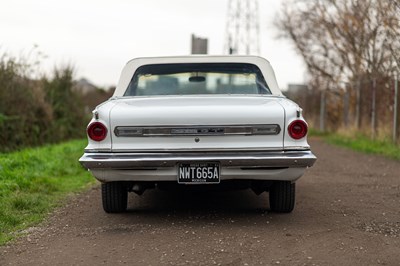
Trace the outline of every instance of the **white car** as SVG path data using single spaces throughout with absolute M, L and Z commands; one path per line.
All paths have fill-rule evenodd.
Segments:
M 219 188 L 250 188 L 257 194 L 268 191 L 271 210 L 277 212 L 291 212 L 295 204 L 295 183 L 316 160 L 306 139 L 308 126 L 303 117 L 301 108 L 282 94 L 277 84 L 273 70 L 268 61 L 260 57 L 250 56 L 185 56 L 181 57 L 161 57 L 133 59 L 126 64 L 112 98 L 96 107 L 87 129 L 89 143 L 80 161 L 102 184 L 102 199 L 104 211 L 112 213 L 126 211 L 128 192 L 135 192 L 140 195 L 148 188 L 212 189 Z

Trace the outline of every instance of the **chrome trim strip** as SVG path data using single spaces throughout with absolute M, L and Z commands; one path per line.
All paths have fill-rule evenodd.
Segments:
M 221 149 L 209 148 L 193 148 L 191 149 L 147 149 L 143 150 L 137 149 L 134 150 L 135 153 L 179 153 L 202 152 L 221 152 Z M 258 152 L 256 151 L 273 152 L 281 152 L 282 148 L 278 149 L 279 148 L 269 148 L 261 147 L 259 148 L 224 148 L 222 152 L 241 152 L 245 151 L 246 152 L 253 151 Z M 309 151 L 311 147 L 307 146 L 294 146 L 292 147 L 287 147 L 283 149 L 283 151 Z M 112 149 L 106 148 L 108 149 L 84 149 L 84 153 L 110 153 Z M 113 149 L 112 152 L 115 153 L 127 153 L 132 152 L 132 150 L 120 149 Z
M 261 147 L 263 148 L 226 148 L 222 149 L 206 148 L 201 149 L 197 148 L 182 150 L 184 149 L 147 149 L 143 150 L 135 149 L 134 151 L 130 150 L 122 149 L 113 149 L 112 152 L 115 153 L 166 153 L 164 152 L 173 153 L 179 153 L 202 152 L 251 152 L 249 151 L 256 152 L 262 151 L 265 152 L 281 152 L 283 149 L 272 148 L 267 148 Z M 296 147 L 290 147 L 284 148 L 283 151 L 310 151 L 310 146 L 298 146 Z M 87 153 L 110 153 L 112 149 L 85 149 L 84 152 Z
M 292 151 L 270 152 L 253 152 L 214 152 L 170 153 L 85 153 L 79 160 L 82 165 L 88 169 L 131 169 L 147 167 L 175 167 L 176 163 L 195 162 L 205 162 L 216 161 L 220 162 L 221 167 L 245 167 L 249 166 L 256 167 L 309 167 L 313 165 L 316 160 L 316 156 L 309 151 Z
M 222 149 L 210 148 L 187 148 L 185 149 L 142 149 L 144 150 L 138 149 L 133 150 L 121 149 L 112 149 L 113 153 L 173 153 L 208 152 L 221 152 Z M 267 152 L 265 151 L 272 152 L 281 152 L 283 147 L 277 147 L 269 148 L 261 147 L 259 148 L 223 148 L 222 152 L 246 152 L 253 151 L 257 152 L 262 151 Z M 110 149 L 85 149 L 84 152 L 87 153 L 101 153 L 105 152 L 110 153 L 111 151 Z M 301 149 L 287 149 L 293 151 L 306 151 L 310 150 L 310 147 L 305 147 Z
M 115 127 L 114 132 L 115 136 L 120 137 L 147 137 L 170 136 L 213 136 L 236 135 L 278 135 L 281 130 L 280 126 L 276 124 L 256 125 L 236 125 L 214 126 L 140 126 L 119 126 Z

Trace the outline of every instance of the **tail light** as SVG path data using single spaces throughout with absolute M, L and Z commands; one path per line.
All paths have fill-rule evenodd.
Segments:
M 297 140 L 302 138 L 306 136 L 308 131 L 308 127 L 306 123 L 302 120 L 296 120 L 292 122 L 291 122 L 288 127 L 288 132 L 289 134 L 292 138 Z
M 90 124 L 87 129 L 87 133 L 90 139 L 94 140 L 95 141 L 101 141 L 105 139 L 107 135 L 107 129 L 105 125 L 99 122 L 95 122 L 91 124 Z

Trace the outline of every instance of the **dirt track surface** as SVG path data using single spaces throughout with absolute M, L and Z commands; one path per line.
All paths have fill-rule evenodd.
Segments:
M 130 193 L 129 212 L 124 214 L 105 214 L 101 207 L 100 191 L 97 187 L 73 199 L 64 207 L 57 210 L 46 223 L 37 228 L 31 228 L 28 235 L 22 238 L 16 243 L 0 248 L 0 265 L 215 265 L 396 265 L 400 265 L 400 163 L 383 157 L 365 155 L 329 145 L 317 139 L 312 139 L 311 146 L 318 158 L 317 163 L 297 182 L 297 201 L 295 211 L 290 214 L 269 213 L 267 192 L 257 196 L 250 191 L 180 194 L 158 191 L 147 191 L 140 197 Z

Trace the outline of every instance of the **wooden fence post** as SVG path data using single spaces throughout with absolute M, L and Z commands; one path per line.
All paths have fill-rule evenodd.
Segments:
M 325 115 L 326 95 L 326 91 L 325 89 L 321 91 L 320 106 L 320 131 L 323 132 L 325 131 Z
M 361 108 L 361 81 L 359 80 L 357 81 L 356 98 L 356 121 L 357 129 L 360 129 L 361 125 L 361 112 L 360 114 Z
M 349 126 L 348 125 L 349 107 L 350 89 L 348 85 L 346 83 L 345 90 L 343 97 L 343 122 L 345 127 Z
M 398 131 L 397 133 L 398 121 L 398 76 L 396 76 L 394 82 L 394 108 L 393 125 L 393 142 L 396 143 L 397 143 L 397 137 Z
M 371 129 L 372 139 L 375 139 L 376 133 L 376 80 L 374 77 L 372 85 L 372 98 L 371 115 Z

